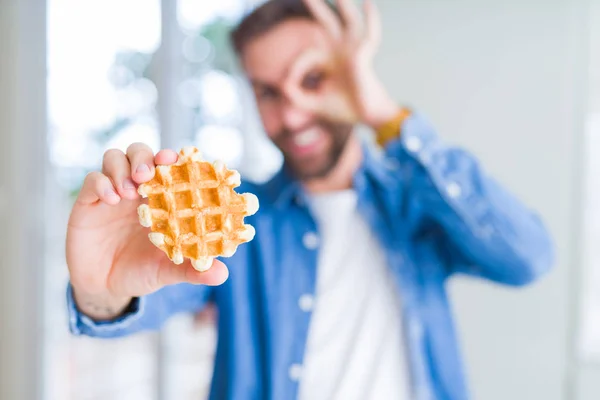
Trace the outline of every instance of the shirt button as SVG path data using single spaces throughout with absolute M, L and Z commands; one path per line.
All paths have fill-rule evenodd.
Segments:
M 406 138 L 406 142 L 405 144 L 408 150 L 412 152 L 418 152 L 422 147 L 422 143 L 420 139 L 418 137 L 414 136 L 410 136 Z
M 449 196 L 454 199 L 458 198 L 461 195 L 462 191 L 461 187 L 455 182 L 450 182 L 446 187 L 446 191 Z
M 289 368 L 288 372 L 289 378 L 293 381 L 299 381 L 301 377 L 302 373 L 302 366 L 299 364 L 292 364 Z
M 314 298 L 312 295 L 308 294 L 304 294 L 300 296 L 298 303 L 299 307 L 302 311 L 307 312 L 312 311 L 314 306 Z
M 319 243 L 319 238 L 317 234 L 313 232 L 309 232 L 303 235 L 303 243 L 305 247 L 306 248 L 310 250 L 314 250 L 318 247 Z

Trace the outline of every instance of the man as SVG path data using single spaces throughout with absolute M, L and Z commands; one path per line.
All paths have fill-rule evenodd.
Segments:
M 285 155 L 285 166 L 268 184 L 242 188 L 259 196 L 262 209 L 246 221 L 256 227 L 256 238 L 227 261 L 232 276 L 219 260 L 206 272 L 197 272 L 188 264 L 174 265 L 147 240 L 147 231 L 138 224 L 136 186 L 152 178 L 155 165 L 175 163 L 177 154 L 167 149 L 154 156 L 147 146 L 134 143 L 125 154 L 112 150 L 105 154 L 102 172 L 89 174 L 73 211 L 68 227 L 67 255 L 71 278 L 68 295 L 73 333 L 110 338 L 158 327 L 175 312 L 196 312 L 211 301 L 219 310 L 218 326 L 219 336 L 211 394 L 212 399 L 464 399 L 468 396 L 445 286 L 447 278 L 459 272 L 511 285 L 524 285 L 548 271 L 553 259 L 551 242 L 540 220 L 482 171 L 474 158 L 466 152 L 443 146 L 433 131 L 420 117 L 396 104 L 374 72 L 373 59 L 380 40 L 380 25 L 375 5 L 366 1 L 363 13 L 349 0 L 339 0 L 335 11 L 322 0 L 289 1 L 271 0 L 245 18 L 233 34 L 233 43 L 254 91 L 266 133 Z M 384 151 L 382 155 L 360 142 L 353 128 L 358 122 L 373 128 Z

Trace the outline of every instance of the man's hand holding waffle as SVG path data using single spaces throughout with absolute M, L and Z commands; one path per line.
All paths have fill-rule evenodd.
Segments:
M 238 245 L 253 238 L 255 229 L 243 223 L 244 216 L 253 214 L 258 208 L 256 197 L 250 194 L 238 194 L 234 190 L 240 183 L 239 173 L 227 169 L 219 162 L 212 164 L 202 160 L 198 151 L 192 148 L 184 149 L 179 155 L 172 150 L 162 150 L 155 156 L 149 147 L 143 144 L 135 144 L 129 147 L 126 154 L 117 150 L 110 150 L 105 153 L 101 172 L 92 172 L 86 178 L 70 217 L 67 235 L 67 260 L 76 304 L 84 313 L 97 320 L 111 319 L 122 313 L 133 297 L 142 296 L 156 291 L 165 286 L 180 283 L 219 285 L 228 278 L 227 267 L 214 257 L 232 255 Z

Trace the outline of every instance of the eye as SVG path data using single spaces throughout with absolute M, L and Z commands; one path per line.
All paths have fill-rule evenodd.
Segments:
M 279 96 L 279 92 L 274 88 L 267 86 L 260 86 L 262 87 L 255 88 L 255 92 L 256 96 L 259 100 L 276 100 Z
M 303 79 L 301 84 L 303 89 L 314 91 L 318 90 L 325 78 L 325 73 L 322 71 L 312 71 L 306 75 Z

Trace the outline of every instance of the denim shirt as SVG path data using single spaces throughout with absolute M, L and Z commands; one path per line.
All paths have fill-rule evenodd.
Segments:
M 358 195 L 358 209 L 380 241 L 401 298 L 401 309 L 412 394 L 410 399 L 469 399 L 468 392 L 445 285 L 448 278 L 457 273 L 484 278 L 507 285 L 525 285 L 548 271 L 553 263 L 553 248 L 550 237 L 539 218 L 487 175 L 470 153 L 443 145 L 431 127 L 417 114 L 403 122 L 400 134 L 379 153 L 365 149 L 362 164 L 352 180 Z M 164 321 L 175 313 L 199 311 L 209 301 L 219 309 L 217 350 L 210 399 L 293 399 L 297 396 L 311 313 L 299 304 L 301 296 L 314 294 L 319 243 L 319 229 L 309 210 L 302 187 L 282 170 L 269 182 L 260 186 L 244 185 L 239 192 L 251 191 L 260 198 L 260 212 L 245 220 L 256 228 L 256 237 L 252 242 L 240 246 L 234 257 L 224 260 L 230 269 L 229 280 L 218 288 L 183 284 L 168 287 L 133 301 L 127 313 L 114 321 L 96 322 L 76 310 L 70 286 L 67 296 L 72 334 L 109 338 L 132 334 L 144 330 L 160 328 Z

